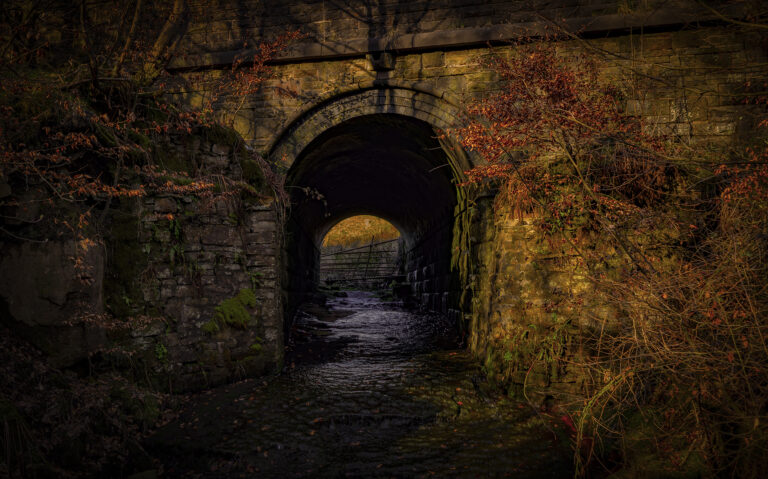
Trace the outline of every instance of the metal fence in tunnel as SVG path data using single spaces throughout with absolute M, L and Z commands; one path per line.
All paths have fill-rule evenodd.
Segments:
M 345 249 L 341 247 L 322 247 L 320 261 L 320 280 L 326 284 L 332 284 L 339 283 L 345 285 L 362 287 L 380 284 L 385 284 L 393 279 L 399 274 L 400 250 L 401 239 L 396 239 L 376 243 L 372 242 L 367 245 Z

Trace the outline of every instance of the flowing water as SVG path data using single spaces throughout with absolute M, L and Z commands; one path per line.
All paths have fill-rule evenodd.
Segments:
M 486 384 L 475 362 L 462 350 L 458 350 L 455 331 L 442 316 L 411 313 L 363 292 L 349 292 L 347 296 L 333 299 L 324 306 L 306 306 L 298 315 L 292 333 L 285 373 L 268 380 L 248 380 L 194 396 L 179 419 L 158 431 L 148 442 L 149 449 L 164 462 L 164 477 L 465 477 L 566 478 L 571 476 L 571 453 L 558 428 L 527 406 L 503 399 Z

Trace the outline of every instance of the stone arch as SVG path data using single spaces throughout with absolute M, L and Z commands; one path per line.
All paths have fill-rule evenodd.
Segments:
M 459 126 L 460 108 L 457 101 L 448 95 L 440 95 L 426 88 L 405 82 L 393 82 L 364 88 L 352 90 L 332 95 L 302 110 L 294 121 L 276 136 L 276 140 L 267 148 L 267 157 L 287 170 L 313 140 L 325 131 L 353 118 L 378 114 L 394 114 L 417 119 L 425 122 L 437 130 L 448 130 Z M 463 179 L 465 171 L 471 168 L 474 162 L 472 156 L 466 152 L 453 140 L 448 138 L 440 140 L 450 160 L 452 170 L 456 178 Z
M 363 213 L 378 216 L 393 224 L 401 233 L 405 250 L 404 271 L 416 296 L 425 308 L 443 312 L 456 311 L 458 282 L 450 266 L 454 216 L 461 195 L 457 186 L 464 178 L 464 172 L 472 167 L 471 157 L 455 142 L 436 133 L 460 126 L 460 109 L 457 104 L 432 92 L 399 84 L 395 85 L 376 85 L 331 96 L 304 111 L 280 133 L 268 152 L 269 159 L 283 166 L 288 171 L 286 184 L 292 197 L 292 207 L 286 231 L 284 274 L 286 278 L 284 291 L 288 313 L 286 326 L 290 324 L 291 308 L 317 286 L 321 239 L 331 226 L 345 217 Z M 321 192 L 322 201 L 305 192 Z

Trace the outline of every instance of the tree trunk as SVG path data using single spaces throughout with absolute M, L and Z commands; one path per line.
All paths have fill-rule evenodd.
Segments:
M 181 40 L 186 33 L 189 22 L 189 9 L 187 0 L 174 0 L 173 10 L 164 24 L 152 48 L 150 59 L 146 62 L 137 82 L 142 85 L 151 85 L 159 75 L 177 48 Z

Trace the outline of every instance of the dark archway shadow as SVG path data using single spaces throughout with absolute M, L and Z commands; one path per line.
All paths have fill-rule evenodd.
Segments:
M 286 186 L 291 196 L 292 204 L 287 226 L 284 259 L 285 280 L 286 330 L 290 327 L 292 315 L 297 305 L 316 289 L 319 278 L 320 242 L 332 226 L 347 217 L 360 214 L 375 215 L 388 221 L 402 233 L 404 251 L 403 274 L 411 285 L 412 293 L 424 309 L 446 313 L 454 307 L 457 282 L 450 271 L 451 245 L 454 211 L 457 201 L 456 182 L 448 154 L 444 150 L 433 127 L 424 121 L 397 114 L 371 114 L 350 119 L 328 129 L 315 138 L 296 158 L 288 173 Z

